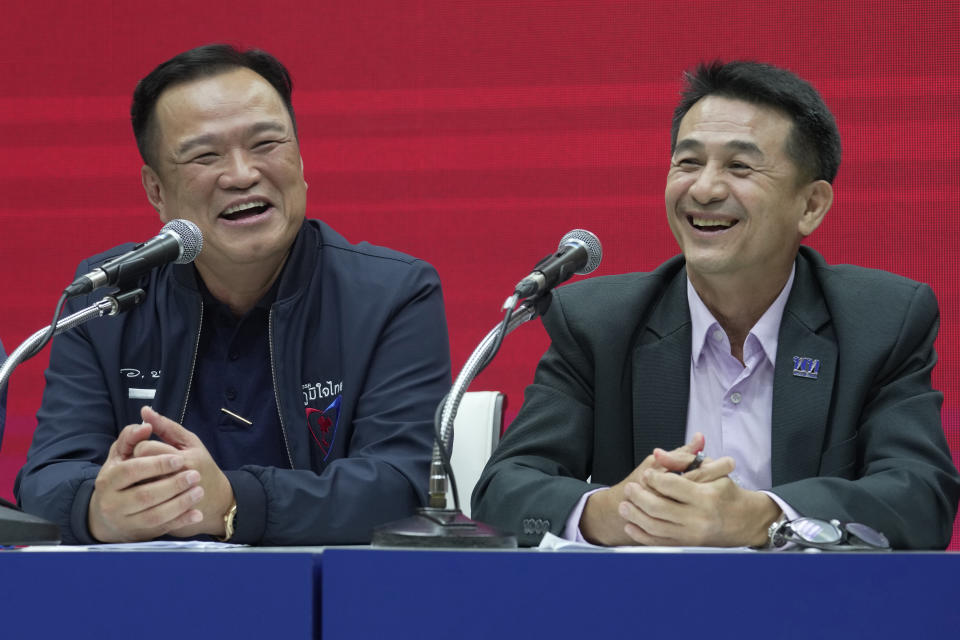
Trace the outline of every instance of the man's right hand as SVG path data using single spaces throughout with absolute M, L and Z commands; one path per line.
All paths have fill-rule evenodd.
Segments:
M 150 438 L 152 431 L 150 424 L 142 423 L 125 427 L 111 447 L 106 460 L 97 476 L 88 509 L 88 525 L 91 535 L 100 542 L 125 542 L 150 540 L 176 529 L 199 522 L 203 516 L 195 506 L 204 496 L 203 488 L 199 485 L 200 475 L 196 470 L 184 469 L 184 457 L 175 453 L 134 458 L 132 453 L 137 444 Z
M 619 504 L 624 501 L 624 488 L 629 483 L 636 483 L 645 486 L 644 473 L 647 469 L 662 472 L 671 472 L 682 473 L 705 444 L 703 435 L 698 432 L 689 443 L 671 451 L 656 449 L 628 476 L 619 483 L 606 489 L 600 490 L 588 497 L 578 526 L 585 540 L 594 544 L 606 546 L 621 546 L 638 544 L 624 531 L 627 521 L 619 514 Z M 733 461 L 729 458 L 722 458 L 716 461 L 708 459 L 695 471 L 689 473 L 685 476 L 697 482 L 707 482 L 724 477 L 733 471 Z

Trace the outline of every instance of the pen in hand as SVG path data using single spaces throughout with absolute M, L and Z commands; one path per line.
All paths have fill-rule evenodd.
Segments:
M 695 470 L 699 468 L 702 464 L 705 458 L 703 451 L 699 451 L 689 465 L 686 467 L 682 473 L 687 473 Z M 679 474 L 682 472 L 673 472 Z

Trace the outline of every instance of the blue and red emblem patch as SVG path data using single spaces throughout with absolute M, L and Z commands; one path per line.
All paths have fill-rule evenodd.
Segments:
M 341 397 L 339 394 L 335 399 L 326 409 L 322 410 L 306 407 L 306 413 L 307 425 L 314 440 L 318 445 L 323 453 L 323 461 L 328 457 L 338 429 L 341 401 Z

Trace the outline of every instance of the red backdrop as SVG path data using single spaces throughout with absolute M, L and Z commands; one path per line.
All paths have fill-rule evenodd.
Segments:
M 942 320 L 935 385 L 945 393 L 943 423 L 956 459 L 960 446 L 960 373 L 957 199 L 960 182 L 960 10 L 956 1 L 721 2 L 429 0 L 330 3 L 169 0 L 151 5 L 98 0 L 74 3 L 40 1 L 6 6 L 0 69 L 0 336 L 9 351 L 45 323 L 79 259 L 123 241 L 147 239 L 160 229 L 139 185 L 139 162 L 126 114 L 133 85 L 157 63 L 191 46 L 218 40 L 270 50 L 289 66 L 295 80 L 294 96 L 308 183 L 308 216 L 323 218 L 353 241 L 366 240 L 405 251 L 434 263 L 443 278 L 455 369 L 460 367 L 481 336 L 498 321 L 499 306 L 517 280 L 571 228 L 589 228 L 603 240 L 604 260 L 597 274 L 650 269 L 677 251 L 664 219 L 662 194 L 669 154 L 669 121 L 683 70 L 704 59 L 756 58 L 791 68 L 818 86 L 839 122 L 845 148 L 833 210 L 809 243 L 833 260 L 887 269 L 932 284 L 941 304 Z M 40 399 L 46 352 L 20 368 L 11 380 L 7 431 L 0 458 L 0 495 L 11 498 L 13 477 L 25 458 Z M 512 417 L 547 341 L 537 322 L 513 334 L 473 388 L 501 388 L 510 398 Z

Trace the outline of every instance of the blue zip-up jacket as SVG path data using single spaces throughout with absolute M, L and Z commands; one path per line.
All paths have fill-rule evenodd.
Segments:
M 440 282 L 436 271 L 423 261 L 367 243 L 351 244 L 321 221 L 306 219 L 296 238 L 269 314 L 270 365 L 289 469 L 251 465 L 225 471 L 236 497 L 238 509 L 233 542 L 268 545 L 313 545 L 369 542 L 373 526 L 407 516 L 426 501 L 435 408 L 450 386 L 449 348 Z M 193 265 L 166 265 L 144 278 L 145 302 L 122 316 L 97 319 L 55 338 L 36 430 L 25 464 L 16 479 L 15 494 L 23 509 L 59 524 L 64 543 L 94 544 L 87 526 L 87 512 L 96 477 L 112 443 L 126 424 L 140 423 L 139 408 L 147 402 L 162 414 L 182 423 L 190 393 L 204 308 Z M 127 244 L 87 260 L 77 268 L 80 275 L 133 246 Z M 67 313 L 87 305 L 100 297 L 98 293 L 69 303 Z

